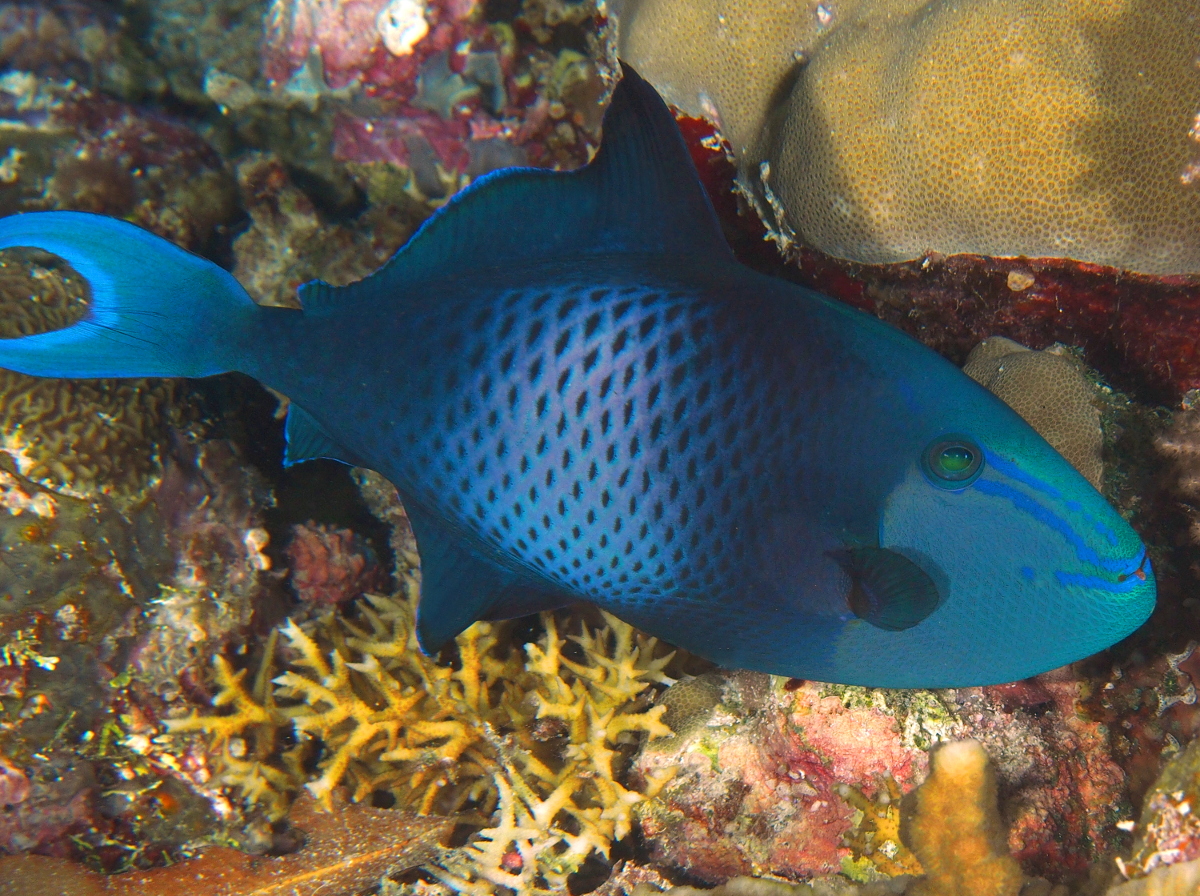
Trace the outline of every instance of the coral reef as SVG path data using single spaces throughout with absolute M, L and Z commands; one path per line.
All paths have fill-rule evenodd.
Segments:
M 1167 487 L 1190 519 L 1190 540 L 1200 544 L 1200 408 L 1190 407 L 1176 414 L 1170 427 L 1158 437 L 1155 443 L 1156 450 L 1170 461 L 1170 467 L 1166 475 L 1169 480 Z
M 969 355 L 962 370 L 990 390 L 1015 410 L 1098 489 L 1102 486 L 1103 471 L 1102 452 L 1103 437 L 1095 387 L 1065 346 L 1056 346 L 1036 353 L 1005 337 L 992 337 L 981 342 Z
M 688 886 L 674 886 L 663 890 L 651 884 L 641 884 L 632 889 L 630 896 L 655 896 L 660 893 L 665 893 L 669 896 L 744 896 L 899 896 L 903 891 L 906 881 L 880 882 L 858 887 L 843 880 L 825 878 L 814 879 L 810 882 L 798 884 L 766 878 L 740 876 L 712 889 L 704 889 Z
M 499 626 L 479 622 L 457 638 L 458 663 L 444 666 L 421 654 L 415 640 L 411 598 L 367 597 L 356 604 L 358 620 L 328 615 L 304 629 L 291 620 L 281 629 L 288 665 L 270 690 L 262 672 L 251 690 L 223 658 L 216 659 L 217 714 L 171 719 L 166 724 L 178 736 L 203 732 L 217 758 L 219 782 L 235 786 L 246 799 L 261 802 L 301 784 L 326 805 L 339 784 L 348 783 L 356 801 L 384 792 L 401 808 L 477 819 L 483 830 L 465 849 L 444 855 L 429 871 L 453 890 L 480 892 L 502 886 L 524 893 L 557 891 L 594 850 L 606 855 L 610 844 L 631 831 L 633 808 L 662 785 L 670 772 L 648 775 L 643 793 L 626 788 L 620 780 L 620 758 L 640 736 L 670 734 L 660 720 L 664 707 L 647 707 L 648 687 L 665 679 L 662 670 L 668 660 L 653 640 L 610 617 L 564 638 L 553 615 L 543 615 L 544 635 L 520 650 L 505 641 Z M 299 738 L 295 747 L 279 751 L 280 733 L 290 726 Z M 315 759 L 315 772 L 306 782 L 305 768 Z
M 843 869 L 859 876 L 874 876 L 871 871 L 892 877 L 921 874 L 924 869 L 915 854 L 905 844 L 901 836 L 902 817 L 900 807 L 902 792 L 894 778 L 887 774 L 881 781 L 873 800 L 849 785 L 840 785 L 838 792 L 861 816 L 844 841 L 857 859 L 843 864 Z
M 711 122 L 701 118 L 677 117 L 698 170 L 739 259 L 759 270 L 794 280 L 888 321 L 960 365 L 978 342 L 999 334 L 1037 350 L 1060 342 L 1082 351 L 1085 365 L 1099 372 L 1102 380 L 1145 400 L 1173 404 L 1191 390 L 1200 389 L 1200 356 L 1193 349 L 1200 337 L 1200 276 L 1150 277 L 1065 259 L 990 258 L 970 255 L 944 256 L 934 253 L 917 261 L 885 265 L 867 265 L 836 259 L 774 233 L 775 248 L 762 240 L 767 233 L 760 218 L 736 194 L 734 153 Z
M 574 4 L 530 3 L 508 16 L 488 16 L 481 5 L 467 0 L 424 2 L 361 0 L 331 10 L 311 0 L 276 0 L 268 15 L 262 68 L 276 91 L 339 91 L 360 99 L 339 104 L 333 131 L 333 153 L 338 159 L 368 165 L 383 162 L 409 170 L 413 185 L 432 198 L 444 197 L 461 183 L 461 175 L 477 176 L 495 167 L 520 163 L 576 165 L 585 160 L 599 122 L 593 106 L 605 89 L 595 60 L 605 61 L 604 15 L 592 0 Z
M 99 494 L 86 501 L 46 490 L 9 468 L 1 475 L 7 512 L 0 516 L 0 749 L 5 757 L 6 785 L 18 799 L 0 820 L 0 851 L 31 850 L 89 860 L 93 867 L 111 870 L 159 864 L 181 844 L 208 837 L 221 828 L 193 755 L 167 751 L 155 716 L 198 688 L 212 650 L 246 631 L 255 613 L 263 610 L 264 535 L 259 514 L 269 497 L 224 442 L 211 441 L 198 448 L 170 438 L 162 479 L 137 500 Z M 30 787 L 15 787 L 23 775 Z
M 705 116 L 717 123 L 740 160 L 757 162 L 755 149 L 783 78 L 798 62 L 804 60 L 834 23 L 856 10 L 862 0 L 833 4 L 810 0 L 654 0 L 628 0 L 619 7 L 619 54 L 658 89 L 666 100 L 693 116 Z
M 926 752 L 935 743 L 968 736 L 983 742 L 996 762 L 1004 816 L 1009 822 L 1007 848 L 1028 874 L 1066 883 L 1085 873 L 1090 865 L 1117 854 L 1127 843 L 1115 822 L 1131 814 L 1125 779 L 1111 752 L 1107 724 L 1080 715 L 1079 700 L 1091 690 L 1087 682 L 1061 673 L 1009 686 L 939 692 L 878 690 L 775 680 L 746 673 L 707 673 L 705 689 L 719 682 L 720 698 L 705 722 L 686 736 L 651 741 L 643 748 L 634 768 L 650 772 L 677 766 L 677 774 L 642 812 L 642 830 L 654 862 L 710 884 L 748 873 L 795 878 L 841 872 L 860 880 L 914 872 L 919 864 L 899 838 L 897 806 L 925 770 Z
M 1108 890 L 1106 896 L 1191 896 L 1200 890 L 1200 860 L 1194 860 L 1190 862 L 1162 867 L 1147 876 L 1116 885 Z
M 995 773 L 982 746 L 976 741 L 954 741 L 942 745 L 931 753 L 929 777 L 913 792 L 913 812 L 904 820 L 901 835 L 918 858 L 926 873 L 906 891 L 913 896 L 956 896 L 968 892 L 980 896 L 1016 896 L 1021 890 L 1023 878 L 1019 865 L 1007 854 L 1004 827 L 999 815 Z
M 158 68 L 127 33 L 126 22 L 108 5 L 73 0 L 17 0 L 0 4 L 0 69 L 28 73 L 62 82 L 71 81 L 95 87 L 124 100 L 134 102 L 161 95 L 166 84 Z
M 1121 871 L 1127 877 L 1143 876 L 1160 867 L 1200 859 L 1200 816 L 1193 814 L 1193 807 L 1200 804 L 1200 740 L 1196 740 L 1168 762 L 1146 798 L 1136 829 L 1138 834 L 1129 860 L 1119 860 Z
M 634 768 L 644 775 L 659 775 L 667 768 L 679 769 L 654 802 L 642 812 L 642 829 L 656 861 L 685 872 L 695 879 L 715 883 L 738 875 L 768 873 L 799 877 L 840 871 L 852 852 L 842 841 L 851 834 L 856 810 L 841 793 L 848 781 L 872 797 L 889 773 L 903 786 L 910 786 L 925 764 L 925 738 L 951 721 L 947 712 L 921 696 L 898 714 L 907 719 L 899 723 L 880 692 L 826 690 L 812 682 L 790 688 L 761 674 L 733 673 L 708 682 L 708 688 L 720 683 L 720 702 L 690 735 L 647 743 Z
M 280 159 L 260 153 L 244 155 L 237 167 L 237 179 L 251 226 L 234 240 L 235 275 L 259 304 L 295 307 L 297 286 L 319 276 L 332 284 L 350 283 L 376 270 L 413 233 L 425 214 L 416 201 L 404 195 L 371 195 L 372 205 L 351 224 L 330 222 L 316 210 L 312 200 L 296 186 Z
M 132 4 L 145 20 L 144 29 L 147 48 L 175 95 L 188 103 L 205 102 L 204 80 L 206 73 L 216 70 L 251 81 L 259 75 L 258 59 L 262 36 L 262 20 L 268 5 L 265 0 L 155 0 Z
M 478 626 L 436 660 L 413 647 L 411 609 L 418 559 L 403 507 L 377 473 L 352 471 L 366 504 L 390 527 L 394 579 L 409 595 L 348 599 L 361 588 L 357 523 L 306 527 L 287 557 L 293 516 L 272 529 L 276 559 L 317 602 L 295 601 L 266 556 L 268 483 L 246 466 L 263 432 L 243 437 L 245 452 L 205 434 L 174 384 L 76 385 L 0 381 L 0 419 L 14 451 L 0 460 L 0 767 L 0 851 L 34 851 L 85 863 L 4 862 L 22 886 L 105 892 L 181 890 L 220 864 L 246 893 L 302 883 L 270 869 L 283 860 L 335 893 L 371 887 L 383 871 L 338 884 L 330 862 L 285 842 L 296 825 L 310 833 L 392 802 L 380 858 L 405 845 L 398 820 L 414 809 L 455 815 L 472 839 L 395 861 L 423 865 L 381 893 L 435 894 L 585 890 L 611 871 L 598 896 L 668 886 L 668 876 L 723 884 L 725 893 L 896 896 L 922 868 L 899 834 L 903 796 L 923 777 L 931 744 L 974 736 L 993 758 L 1008 841 L 990 846 L 1066 892 L 1101 893 L 1118 854 L 1135 878 L 1112 894 L 1195 891 L 1190 786 L 1152 788 L 1160 764 L 1200 734 L 1193 542 L 1200 541 L 1197 413 L 1145 410 L 1142 442 L 1114 454 L 1107 409 L 1105 456 L 1144 523 L 1162 584 L 1161 617 L 1131 643 L 1069 671 L 1003 687 L 900 693 L 779 680 L 666 661 L 665 649 L 612 620 L 564 615 Z M 70 206 L 121 215 L 231 265 L 258 301 L 286 306 L 303 280 L 351 281 L 377 268 L 459 184 L 502 163 L 579 164 L 593 146 L 610 65 L 611 24 L 598 2 L 276 0 L 261 49 L 264 4 L 247 0 L 142 2 L 111 4 L 54 0 L 0 4 L 1 211 Z M 786 250 L 791 275 L 907 329 L 960 364 L 979 339 L 1001 333 L 1033 348 L 1077 344 L 1108 382 L 1171 402 L 1200 385 L 1200 279 L 1132 276 L 1073 262 L 935 256 L 883 267 L 838 261 L 796 244 Z M 625 21 L 703 23 L 702 38 L 629 58 L 645 72 L 711 65 L 716 82 L 670 98 L 693 114 L 717 118 L 732 147 L 701 118 L 680 122 L 737 251 L 766 271 L 785 267 L 731 193 L 735 161 L 756 160 L 746 121 L 762 117 L 799 54 L 813 61 L 801 84 L 854 42 L 837 32 L 883 4 L 755 1 L 753 21 L 737 17 L 738 3 L 645 0 Z M 8 327 L 57 327 L 82 310 L 84 285 L 55 260 L 18 251 L 2 258 L 0 293 Z M 1179 119 L 1180 145 L 1192 151 L 1190 106 Z M 189 860 L 198 844 L 219 842 L 257 855 L 211 850 Z M 1127 25 L 1146 9 L 1133 2 L 1113 8 Z M 319 796 L 338 810 L 300 821 Z M 130 872 L 99 881 L 86 869 Z M 987 838 L 964 824 L 963 844 Z M 981 191 L 1003 185 L 1003 164 Z M 986 4 L 958 4 L 965 20 Z
M 1200 246 L 1193 237 L 1200 215 L 1191 175 L 1198 148 L 1189 132 L 1200 77 L 1191 62 L 1198 29 L 1187 2 L 1067 3 L 982 0 L 964 4 L 880 3 L 862 7 L 853 27 L 835 28 L 799 75 L 766 150 L 772 168 L 768 183 L 786 208 L 787 221 L 806 242 L 836 256 L 872 263 L 903 261 L 929 253 L 1071 258 L 1146 273 L 1190 273 L 1200 268 Z
M 959 364 L 980 340 L 999 335 L 1038 350 L 1059 342 L 1082 350 L 1084 362 L 1106 381 L 1148 400 L 1173 403 L 1190 390 L 1200 388 L 1200 358 L 1193 348 L 1200 335 L 1200 278 L 1152 278 L 1070 261 L 987 258 L 964 255 L 945 257 L 935 255 L 912 263 L 872 266 L 841 262 L 810 250 L 794 246 L 784 252 L 802 282 L 892 323 Z

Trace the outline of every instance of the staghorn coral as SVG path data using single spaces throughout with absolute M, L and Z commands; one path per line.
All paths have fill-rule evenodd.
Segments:
M 561 636 L 555 616 L 543 614 L 544 635 L 521 650 L 507 644 L 502 626 L 479 622 L 457 638 L 458 662 L 449 667 L 422 655 L 415 641 L 412 600 L 367 596 L 358 602 L 356 621 L 330 614 L 305 628 L 290 620 L 280 629 L 288 668 L 268 688 L 264 671 L 250 689 L 224 658 L 215 659 L 216 713 L 167 721 L 168 728 L 179 734 L 202 732 L 208 736 L 222 782 L 237 787 L 245 798 L 279 808 L 278 794 L 302 785 L 326 806 L 338 785 L 348 782 L 356 801 L 387 792 L 401 808 L 427 813 L 454 814 L 488 825 L 464 851 L 448 853 L 431 872 L 454 890 L 483 893 L 502 885 L 531 893 L 558 889 L 594 850 L 606 855 L 610 843 L 630 833 L 634 807 L 659 789 L 671 772 L 647 776 L 643 791 L 630 790 L 621 780 L 622 757 L 639 736 L 664 736 L 671 732 L 660 720 L 666 707 L 647 707 L 650 685 L 669 682 L 662 670 L 669 659 L 654 641 L 610 616 L 597 625 L 581 624 L 576 634 Z M 300 742 L 286 754 L 277 749 L 279 734 L 290 725 Z M 317 765 L 306 783 L 304 770 L 314 757 Z
M 1103 438 L 1099 411 L 1096 405 L 1096 389 L 1067 348 L 1057 345 L 1042 351 L 1033 351 L 1006 337 L 991 337 L 982 341 L 969 355 L 963 370 L 1015 410 L 1086 478 L 1099 489 L 1103 476 L 1102 448 Z
M 1007 853 L 1004 828 L 998 810 L 995 772 L 983 747 L 977 741 L 954 741 L 941 746 L 931 754 L 930 773 L 925 782 L 914 792 L 901 828 L 902 838 L 918 859 L 926 874 L 907 889 L 908 896 L 959 896 L 968 892 L 976 896 L 1014 896 L 1021 891 L 1023 877 L 1019 866 Z

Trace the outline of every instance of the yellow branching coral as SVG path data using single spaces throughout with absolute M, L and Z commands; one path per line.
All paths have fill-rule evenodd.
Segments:
M 892 877 L 904 874 L 914 875 L 922 873 L 922 866 L 915 856 L 904 844 L 900 836 L 901 817 L 900 802 L 903 795 L 895 779 L 888 774 L 882 779 L 878 792 L 873 800 L 849 785 L 841 785 L 838 794 L 857 810 L 855 828 L 846 836 L 846 843 L 851 849 L 856 859 L 865 860 L 880 873 Z
M 661 719 L 665 706 L 651 706 L 651 684 L 671 682 L 662 671 L 672 657 L 651 638 L 610 616 L 563 636 L 555 615 L 542 614 L 544 633 L 536 643 L 514 646 L 500 624 L 477 623 L 457 638 L 457 661 L 443 666 L 417 649 L 412 599 L 368 596 L 359 601 L 353 621 L 334 612 L 304 627 L 290 620 L 279 629 L 287 669 L 270 680 L 271 648 L 252 688 L 222 656 L 213 661 L 218 713 L 171 721 L 174 732 L 206 732 L 222 766 L 219 782 L 239 791 L 246 800 L 272 807 L 281 795 L 303 786 L 328 807 L 335 789 L 348 784 L 356 801 L 386 791 L 400 808 L 476 820 L 484 828 L 467 847 L 446 852 L 431 873 L 460 893 L 490 893 L 500 886 L 530 893 L 559 890 L 592 851 L 607 854 L 610 843 L 630 833 L 635 805 L 658 791 L 670 774 L 648 781 L 644 792 L 632 791 L 620 780 L 621 759 L 640 738 L 670 735 Z M 290 725 L 300 741 L 285 754 L 279 751 L 279 734 Z M 313 773 L 305 776 L 303 757 L 319 757 Z

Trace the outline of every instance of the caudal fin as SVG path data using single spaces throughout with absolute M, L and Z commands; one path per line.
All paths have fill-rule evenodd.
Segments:
M 53 332 L 0 340 L 0 367 L 36 376 L 87 377 L 207 376 L 233 369 L 233 334 L 242 331 L 255 306 L 240 284 L 222 268 L 138 227 L 116 219 L 80 212 L 37 212 L 0 218 L 0 249 L 31 246 L 64 258 L 91 286 L 89 312 L 78 323 Z

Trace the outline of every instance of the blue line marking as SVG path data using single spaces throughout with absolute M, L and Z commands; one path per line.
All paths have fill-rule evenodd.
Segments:
M 984 493 L 1009 500 L 1015 508 L 1028 514 L 1046 526 L 1057 532 L 1073 546 L 1079 559 L 1084 562 L 1118 574 L 1135 571 L 1138 566 L 1129 567 L 1131 560 L 1102 558 L 1088 545 L 1084 542 L 1067 521 L 1041 504 L 1032 497 L 1005 484 L 985 479 L 976 480 L 974 487 Z M 1141 560 L 1134 558 L 1139 566 Z
M 985 449 L 985 458 L 988 464 L 1006 477 L 1022 483 L 1035 490 L 1057 499 L 1061 499 L 1062 495 L 1059 490 L 1024 470 L 1011 461 Z

